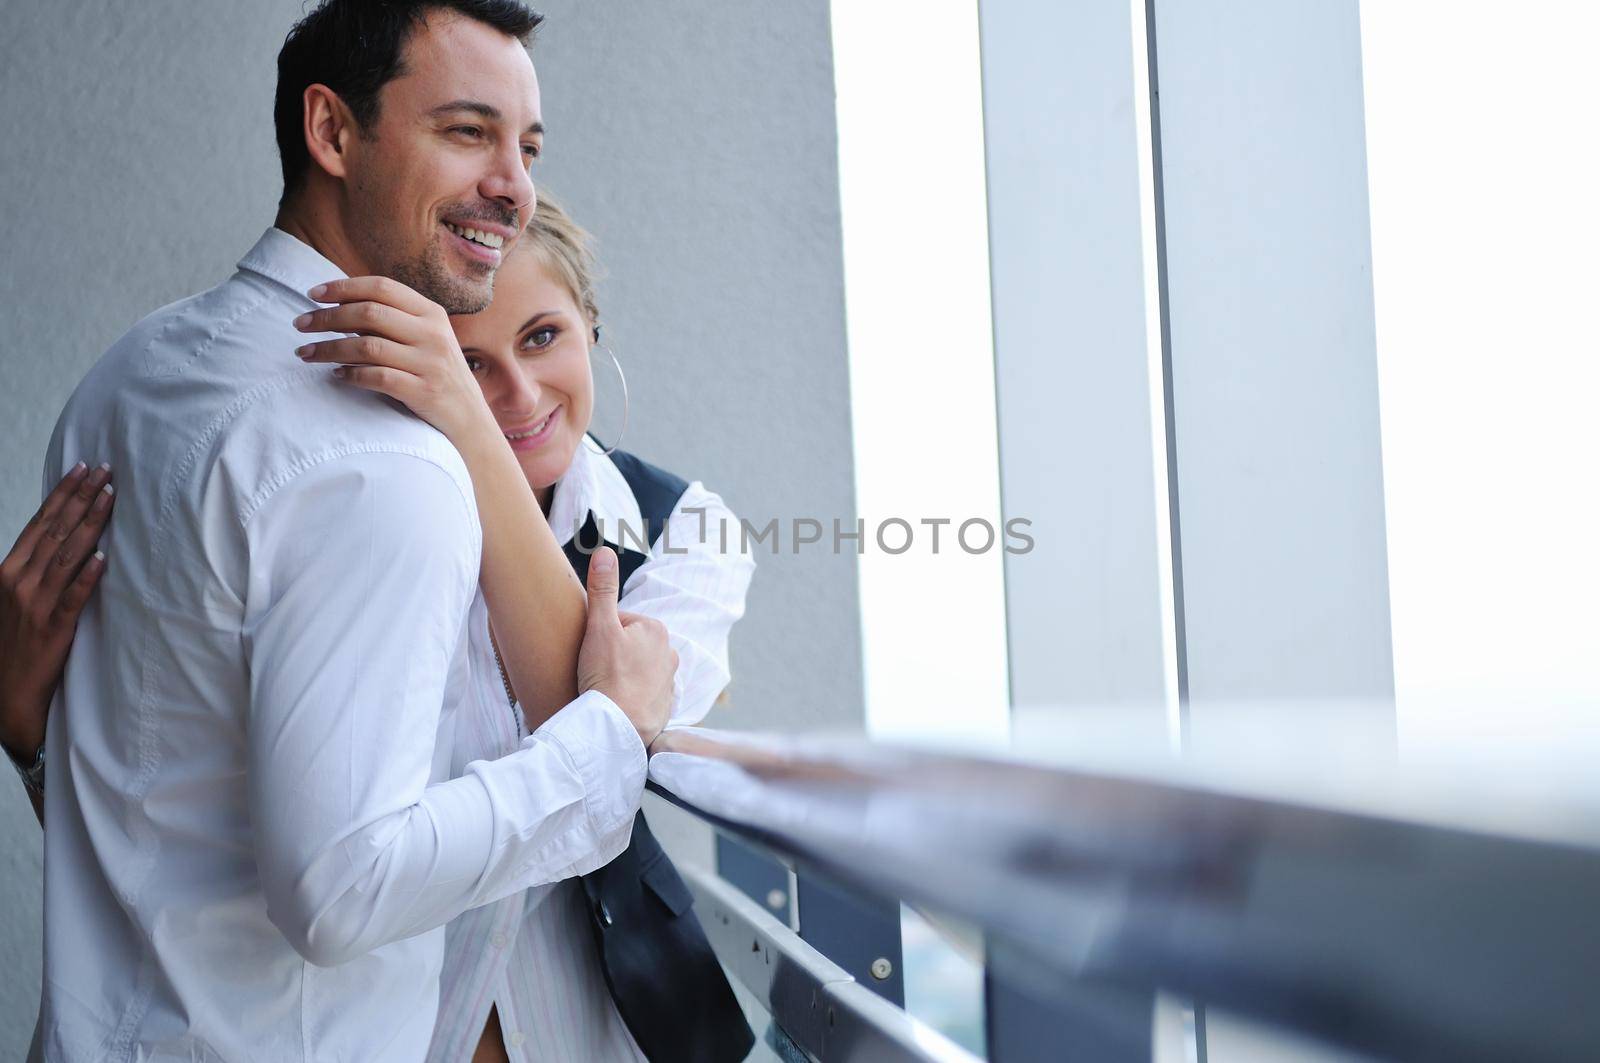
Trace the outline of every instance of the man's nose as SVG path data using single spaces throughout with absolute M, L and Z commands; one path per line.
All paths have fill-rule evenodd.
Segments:
M 481 193 L 487 198 L 497 200 L 517 211 L 519 229 L 532 216 L 535 191 L 521 143 L 513 143 L 505 150 L 497 152 L 492 170 L 485 177 L 480 187 Z

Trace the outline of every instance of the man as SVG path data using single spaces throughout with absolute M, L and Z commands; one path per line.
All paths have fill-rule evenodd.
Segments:
M 674 663 L 659 625 L 618 621 L 614 556 L 597 551 L 580 667 L 589 687 L 511 754 L 446 781 L 457 698 L 465 686 L 464 634 L 482 549 L 471 487 L 461 458 L 427 425 L 295 358 L 295 318 L 315 306 L 305 293 L 341 276 L 382 275 L 402 281 L 456 314 L 487 304 L 499 258 L 463 230 L 514 240 L 534 204 L 528 166 L 541 141 L 538 85 L 524 46 L 539 17 L 509 0 L 328 1 L 297 26 L 280 58 L 279 124 L 297 106 L 302 137 L 282 137 L 286 190 L 277 221 L 223 285 L 157 312 L 116 343 L 73 394 L 53 436 L 45 474 L 51 482 L 78 459 L 108 460 L 117 472 L 118 515 L 107 550 L 116 558 L 80 624 L 47 747 L 45 985 L 34 1058 L 53 1060 L 422 1060 L 434 1025 L 445 922 L 473 906 L 604 865 L 626 845 L 643 784 L 646 746 L 666 721 Z M 340 84 L 292 84 L 295 73 L 333 56 Z

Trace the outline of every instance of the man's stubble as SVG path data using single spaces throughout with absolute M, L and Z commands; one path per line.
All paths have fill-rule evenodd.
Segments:
M 486 267 L 481 278 L 475 280 L 455 274 L 446 263 L 447 250 L 442 246 L 438 228 L 421 251 L 412 253 L 394 244 L 391 238 L 392 222 L 378 206 L 383 200 L 368 183 L 357 179 L 354 186 L 356 202 L 367 208 L 361 211 L 363 231 L 359 239 L 369 248 L 366 257 L 375 272 L 404 284 L 441 306 L 450 315 L 462 315 L 478 313 L 489 305 L 492 297 L 495 268 Z
M 494 271 L 490 269 L 481 282 L 475 283 L 452 274 L 443 261 L 445 252 L 436 239 L 419 256 L 394 263 L 387 274 L 438 304 L 450 315 L 475 314 L 486 308 L 492 299 Z

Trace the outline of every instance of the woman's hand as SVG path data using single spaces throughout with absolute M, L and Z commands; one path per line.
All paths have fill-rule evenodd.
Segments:
M 459 448 L 491 436 L 503 440 L 457 342 L 444 309 L 408 287 L 389 278 L 371 276 L 331 281 L 307 293 L 315 301 L 340 304 L 308 312 L 295 320 L 295 328 L 308 333 L 336 332 L 356 334 L 345 338 L 308 343 L 295 352 L 306 362 L 341 363 L 336 373 L 352 384 L 395 398 L 438 429 Z
M 503 436 L 462 353 L 443 309 L 404 285 L 387 278 L 365 277 L 329 282 L 307 293 L 312 300 L 339 305 L 309 312 L 294 322 L 301 331 L 358 333 L 355 337 L 309 343 L 298 351 L 306 361 L 339 363 L 345 380 L 396 399 L 444 433 L 462 457 L 473 484 L 483 535 L 483 554 L 480 579 L 506 670 L 529 727 L 536 728 L 577 694 L 575 665 L 585 629 L 585 593 L 553 534 L 515 454 Z
M 0 741 L 17 760 L 30 761 L 44 740 L 47 713 L 74 637 L 77 621 L 105 567 L 104 556 L 95 549 L 112 511 L 111 469 L 104 466 L 90 471 L 81 462 L 66 474 L 24 529 L 0 565 Z

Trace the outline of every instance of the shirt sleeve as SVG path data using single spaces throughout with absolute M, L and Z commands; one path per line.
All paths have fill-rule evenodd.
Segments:
M 739 521 L 718 496 L 696 481 L 684 492 L 647 559 L 631 576 L 619 602 L 619 608 L 658 619 L 667 629 L 671 646 L 679 655 L 669 727 L 693 725 L 703 719 L 731 678 L 728 660 L 728 636 L 735 622 L 743 616 L 746 596 L 756 565 L 750 553 L 741 549 Z
M 479 571 L 480 531 L 464 473 L 412 453 L 364 452 L 331 458 L 302 471 L 250 515 L 246 527 L 250 574 L 244 634 L 250 681 L 249 782 L 257 859 L 269 916 L 299 953 L 320 966 L 346 962 L 390 942 L 436 928 L 464 911 L 540 883 L 555 881 L 601 867 L 625 847 L 643 786 L 645 750 L 627 717 L 603 695 L 591 691 L 567 706 L 505 758 L 473 764 L 461 778 L 431 783 L 444 753 L 436 748 L 445 689 Z

